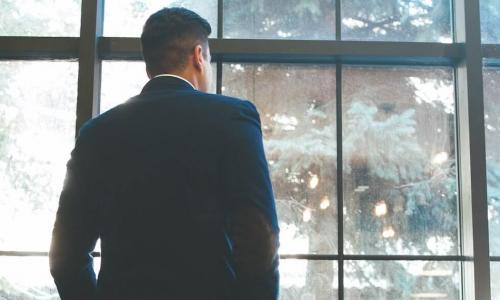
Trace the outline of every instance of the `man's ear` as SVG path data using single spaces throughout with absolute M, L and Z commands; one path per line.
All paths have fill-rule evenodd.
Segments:
M 204 61 L 205 59 L 203 55 L 203 49 L 201 45 L 196 45 L 194 51 L 193 60 L 194 60 L 193 62 L 196 69 L 201 70 L 203 69 Z

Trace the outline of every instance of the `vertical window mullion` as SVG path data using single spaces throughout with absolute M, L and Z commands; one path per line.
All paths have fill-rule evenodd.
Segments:
M 464 299 L 490 299 L 489 245 L 488 234 L 488 225 L 485 140 L 483 91 L 479 0 L 456 0 L 454 7 L 454 26 L 456 42 L 465 44 L 465 58 L 458 64 L 456 72 L 458 140 L 459 152 L 459 195 L 462 219 L 462 236 L 461 240 L 462 254 L 468 257 L 472 257 L 472 261 L 466 261 L 463 265 L 463 283 Z
M 338 275 L 338 300 L 344 300 L 344 266 L 343 221 L 343 162 L 342 149 L 343 145 L 342 134 L 342 64 L 337 61 L 336 66 L 336 116 L 337 130 L 336 134 L 337 156 L 337 212 L 338 252 L 338 259 L 337 263 Z M 341 0 L 335 0 L 335 41 L 341 41 Z
M 342 64 L 339 62 L 336 63 L 336 115 L 337 130 L 336 134 L 337 140 L 337 213 L 338 239 L 338 297 L 340 300 L 344 299 L 344 264 L 343 221 L 343 204 L 344 206 L 343 197 L 343 155 L 342 125 Z
M 217 5 L 218 5 L 217 24 L 217 40 L 222 40 L 223 38 L 223 19 L 224 15 L 223 6 L 223 0 L 218 0 Z M 223 69 L 222 61 L 221 57 L 217 57 L 216 71 L 217 73 L 216 80 L 216 93 L 218 94 L 222 94 L 222 67 Z
M 79 52 L 78 90 L 77 103 L 77 111 L 76 132 L 77 134 L 83 123 L 99 113 L 99 104 L 101 80 L 101 61 L 98 55 L 98 42 L 103 33 L 104 0 L 86 0 L 82 2 L 81 24 Z
M 339 41 L 341 40 L 341 22 L 342 24 L 341 17 L 341 1 L 343 0 L 334 0 L 335 2 L 335 30 L 336 40 Z

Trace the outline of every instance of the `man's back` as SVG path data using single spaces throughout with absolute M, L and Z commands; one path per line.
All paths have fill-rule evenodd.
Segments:
M 62 195 L 55 228 L 51 255 L 53 276 L 62 288 L 73 286 L 81 294 L 97 295 L 99 299 L 240 299 L 274 299 L 277 292 L 277 239 L 278 229 L 271 185 L 262 145 L 259 118 L 254 106 L 246 101 L 198 92 L 182 79 L 171 77 L 157 77 L 150 81 L 139 96 L 87 123 L 82 130 L 68 166 L 68 175 Z M 100 274 L 95 289 L 90 268 L 82 272 L 71 270 L 81 268 L 88 262 L 88 255 L 97 237 L 100 237 L 102 253 Z M 76 276 L 71 284 L 65 283 L 67 276 Z

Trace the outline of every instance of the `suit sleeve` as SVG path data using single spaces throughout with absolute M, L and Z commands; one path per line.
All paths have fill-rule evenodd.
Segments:
M 223 171 L 227 188 L 227 222 L 229 239 L 231 242 L 235 273 L 237 282 L 237 299 L 277 299 L 279 287 L 278 256 L 277 252 L 279 245 L 279 232 L 274 197 L 267 163 L 264 151 L 259 116 L 253 104 L 247 101 L 242 101 L 238 110 L 232 117 L 230 123 L 226 128 L 226 139 L 224 157 Z
M 98 238 L 97 219 L 97 209 L 96 200 L 92 192 L 95 187 L 92 183 L 92 167 L 94 163 L 90 158 L 90 148 L 81 133 L 67 165 L 67 173 L 63 189 L 59 201 L 59 205 L 53 230 L 51 247 L 49 255 L 51 273 L 53 277 L 62 300 L 93 299 L 95 294 L 96 286 L 96 278 L 93 268 L 93 259 L 91 255 Z

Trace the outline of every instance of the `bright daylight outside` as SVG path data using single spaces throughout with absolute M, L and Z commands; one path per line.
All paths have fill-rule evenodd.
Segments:
M 343 276 L 344 299 L 461 299 L 463 276 L 460 261 L 414 260 L 391 260 L 390 255 L 460 256 L 460 219 L 457 173 L 455 82 L 453 66 L 344 65 L 337 69 L 335 64 L 232 62 L 221 63 L 222 80 L 219 84 L 223 94 L 250 100 L 257 106 L 261 117 L 264 142 L 276 199 L 280 225 L 280 254 L 337 255 L 341 248 L 346 255 L 386 255 L 384 260 L 345 260 L 340 274 L 338 260 L 282 259 L 280 263 L 281 281 L 281 299 L 338 299 L 338 276 Z M 15 61 L 1 60 L 0 65 L 0 251 L 48 251 L 52 227 L 65 174 L 65 166 L 74 143 L 78 78 L 78 61 Z M 348 0 L 340 2 L 340 35 L 342 40 L 453 43 L 451 0 Z M 336 40 L 336 2 L 331 0 L 224 0 L 222 30 L 224 39 L 265 39 Z M 81 0 L 0 0 L 0 36 L 79 36 Z M 500 68 L 488 64 L 484 70 L 485 114 L 490 243 L 491 255 L 500 257 Z M 178 5 L 193 9 L 209 20 L 212 26 L 212 38 L 217 38 L 218 0 L 105 0 L 104 35 L 108 37 L 139 37 L 145 18 L 163 6 Z M 48 270 L 48 258 L 44 256 L 30 257 L 0 256 L 0 300 L 59 299 Z M 102 113 L 138 94 L 147 80 L 144 64 L 138 61 L 103 61 L 100 113 Z M 489 44 L 500 43 L 500 0 L 481 0 L 482 41 Z M 492 299 L 500 299 L 500 262 L 491 262 Z M 340 181 L 342 185 L 343 207 L 338 210 L 338 194 Z M 216 66 L 213 62 L 212 92 L 216 90 Z M 336 139 L 339 124 L 342 128 L 341 143 Z M 342 167 L 339 172 L 337 155 L 342 152 Z M 337 225 L 342 215 L 342 229 Z

